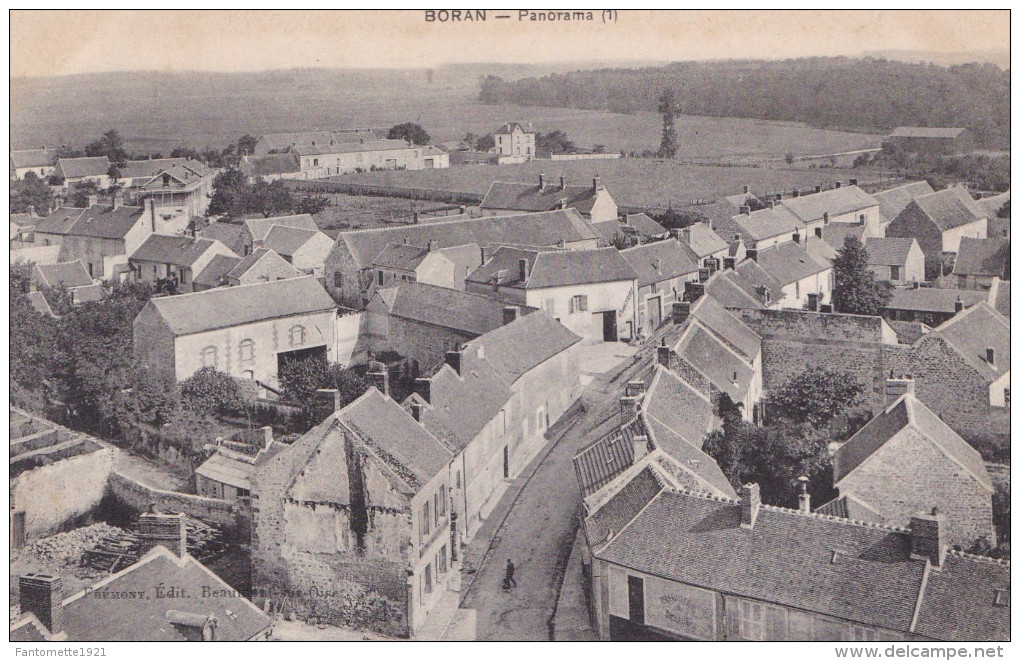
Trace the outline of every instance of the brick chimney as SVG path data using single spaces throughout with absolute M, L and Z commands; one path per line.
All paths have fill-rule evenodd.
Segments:
M 414 391 L 418 393 L 425 401 L 431 403 L 431 379 L 427 377 L 422 377 L 415 379 Z
M 823 235 L 822 229 L 821 227 L 817 227 L 813 230 L 817 238 L 822 238 L 822 233 Z
M 886 405 L 891 404 L 905 394 L 915 395 L 915 381 L 911 378 L 890 378 L 886 380 Z
M 801 236 L 799 232 L 800 231 L 792 233 L 792 238 L 793 242 L 799 245 L 801 242 Z
M 750 188 L 748 185 L 744 185 L 743 188 L 743 193 L 745 194 L 749 194 L 750 190 Z
M 800 485 L 800 493 L 798 497 L 798 508 L 801 513 L 811 513 L 810 502 L 810 495 L 808 492 L 808 488 L 809 478 L 803 475 L 796 478 Z
M 419 213 L 416 209 L 414 212 L 413 210 L 413 224 L 419 224 L 420 222 L 420 217 Z
M 698 273 L 698 279 L 699 283 L 703 283 L 707 281 L 711 275 L 711 272 L 709 268 L 699 268 Z
M 841 188 L 841 182 L 837 180 L 835 183 L 835 188 L 837 189 Z
M 62 582 L 59 576 L 41 573 L 30 573 L 19 578 L 19 601 L 21 613 L 33 613 L 52 635 L 64 631 L 64 618 L 62 604 L 63 597 Z
M 186 542 L 187 538 L 184 513 L 172 514 L 149 512 L 141 515 L 138 522 L 137 531 L 139 542 L 139 557 L 143 556 L 157 546 L 163 546 L 179 557 L 185 555 L 187 551 Z
M 648 454 L 648 448 L 649 440 L 647 435 L 641 434 L 633 436 L 633 441 L 634 461 L 636 462 L 647 454 Z
M 420 402 L 412 401 L 410 405 L 410 412 L 415 421 L 421 422 L 423 406 Z
M 857 186 L 858 184 L 858 179 L 854 178 L 850 178 L 849 181 L 849 185 L 852 186 Z
M 633 380 L 632 381 L 628 381 L 625 387 L 625 396 L 639 396 L 644 394 L 646 390 L 646 386 L 643 380 Z
M 753 528 L 761 505 L 760 492 L 759 484 L 753 483 L 741 486 L 740 495 L 741 520 L 740 527 L 749 529 Z
M 756 248 L 747 248 L 745 254 L 746 258 L 756 262 L 758 257 L 758 252 Z
M 684 289 L 683 300 L 691 302 L 695 302 L 704 295 L 705 291 L 703 282 L 685 282 Z
M 431 253 L 438 249 L 438 242 L 434 239 L 430 239 L 427 244 L 427 251 Z
M 379 361 L 369 361 L 368 368 L 365 378 L 369 385 L 377 388 L 383 395 L 388 396 L 390 395 L 388 368 L 385 364 Z
M 150 222 L 150 228 L 152 232 L 156 232 L 157 226 L 154 199 L 151 197 L 146 198 L 144 203 L 145 209 L 145 214 L 149 216 Z
M 464 352 L 463 348 L 458 345 L 454 349 L 445 351 L 445 363 L 451 367 L 458 375 L 462 375 Z
M 561 190 L 565 190 L 566 185 L 565 182 L 565 177 L 562 175 L 560 175 L 559 180 L 559 186 Z
M 678 325 L 684 323 L 689 317 L 691 313 L 691 302 L 687 301 L 676 301 L 672 303 L 672 312 L 671 314 L 674 324 Z
M 962 312 L 964 308 L 964 304 L 959 295 L 954 304 L 954 308 L 956 313 Z
M 751 212 L 751 209 L 749 205 L 743 205 L 739 207 L 739 214 L 749 216 Z
M 944 515 L 935 506 L 929 514 L 920 514 L 911 517 L 910 527 L 911 531 L 911 559 L 929 559 L 933 568 L 940 569 L 944 561 L 947 544 L 947 528 Z
M 540 173 L 539 176 L 539 190 L 544 192 L 545 188 L 545 177 L 544 173 Z
M 519 278 L 521 282 L 525 282 L 527 280 L 528 272 L 528 259 L 524 258 L 520 258 L 518 261 L 519 273 Z
M 815 193 L 820 193 L 822 189 L 822 186 L 820 185 L 815 185 L 814 190 Z
M 665 338 L 663 337 L 661 345 L 656 348 L 657 363 L 668 369 L 670 365 L 671 351 L 670 347 L 667 346 Z
M 597 193 L 600 188 L 600 178 L 598 174 L 593 177 L 592 194 Z
M 519 310 L 516 306 L 504 306 L 502 310 L 502 317 L 503 325 L 509 324 L 513 322 L 518 318 Z
M 830 217 L 828 212 L 823 212 L 823 224 L 827 226 L 830 222 Z
M 112 205 L 114 209 L 116 209 L 123 205 L 123 194 L 121 190 L 118 190 L 113 193 L 112 200 Z
M 736 261 L 734 257 L 723 257 L 723 269 L 733 270 L 735 267 Z
M 633 419 L 637 416 L 640 397 L 624 395 L 624 396 L 620 398 L 621 418 L 622 422 L 627 422 Z
M 325 418 L 343 408 L 342 400 L 338 389 L 317 389 L 313 395 L 313 408 L 318 411 L 321 411 Z

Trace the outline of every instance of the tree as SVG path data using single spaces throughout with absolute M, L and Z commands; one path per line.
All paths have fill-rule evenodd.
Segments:
M 120 179 L 121 175 L 120 169 L 118 168 L 116 164 L 111 164 L 107 172 L 107 176 L 115 183 Z
M 115 129 L 110 129 L 98 139 L 88 144 L 85 149 L 86 156 L 106 156 L 113 164 L 122 165 L 128 160 L 128 155 L 124 147 L 123 139 Z
M 9 292 L 9 374 L 13 392 L 16 385 L 24 391 L 38 394 L 40 400 L 49 380 L 52 358 L 55 352 L 58 329 L 57 320 L 36 310 L 30 303 L 26 296 L 30 288 L 32 263 L 19 263 L 10 265 Z
M 228 168 L 216 175 L 213 181 L 214 192 L 207 211 L 208 215 L 226 214 L 232 216 L 244 215 L 246 200 L 250 191 L 244 174 L 234 168 Z
M 203 367 L 180 384 L 181 407 L 197 415 L 211 415 L 216 414 L 231 415 L 243 410 L 245 401 L 238 383 L 236 379 L 211 367 Z
M 405 140 L 416 145 L 425 145 L 429 144 L 431 139 L 428 133 L 419 125 L 415 123 L 408 122 L 392 126 L 387 135 L 387 139 L 400 140 Z
M 502 103 L 504 96 L 504 90 L 505 82 L 502 78 L 492 75 L 488 75 L 480 79 L 479 86 L 480 87 L 478 99 L 480 103 L 488 105 L 496 105 Z
M 281 179 L 268 183 L 261 178 L 251 187 L 245 211 L 261 213 L 265 218 L 291 213 L 295 206 L 293 197 Z
M 837 416 L 847 413 L 860 402 L 864 387 L 852 372 L 842 370 L 814 367 L 806 370 L 793 377 L 769 395 L 766 409 L 772 414 L 798 424 L 807 423 L 817 430 L 832 422 Z
M 537 133 L 536 138 L 536 154 L 544 157 L 556 153 L 569 153 L 575 151 L 576 147 L 574 143 L 568 139 L 567 134 L 560 130 L 555 130 L 546 134 Z
M 73 207 L 83 208 L 89 206 L 89 198 L 98 194 L 99 190 L 98 184 L 92 180 L 88 180 L 75 184 L 70 200 Z
M 495 139 L 493 134 L 491 133 L 481 136 L 480 136 L 475 143 L 474 147 L 476 151 L 483 152 L 487 152 L 495 148 Z
M 602 154 L 606 153 L 606 146 L 603 144 L 595 144 L 592 149 L 592 154 Z
M 186 147 L 175 147 L 170 153 L 170 158 L 184 158 L 188 159 L 201 160 L 201 155 L 199 151 L 195 149 Z
M 996 215 L 997 218 L 1010 218 L 1010 211 L 1011 213 L 1010 204 L 1010 200 L 1006 200 L 1002 206 L 997 210 Z
M 121 401 L 122 406 L 120 428 L 125 429 L 139 423 L 158 428 L 177 419 L 181 411 L 181 399 L 180 388 L 174 375 L 170 373 L 156 371 L 144 366 L 136 366 L 132 372 L 129 387 L 124 393 L 125 397 Z
M 240 154 L 249 155 L 253 154 L 259 139 L 255 136 L 248 134 L 246 134 L 237 140 L 237 150 Z
M 678 113 L 676 99 L 672 89 L 666 88 L 659 97 L 658 111 L 663 117 L 662 137 L 658 153 L 661 158 L 675 159 L 679 149 L 679 145 L 676 131 L 675 118 Z
M 40 214 L 46 214 L 52 203 L 52 196 L 49 186 L 33 172 L 28 172 L 23 180 L 11 181 L 9 194 L 11 213 L 26 213 L 30 207 Z
M 368 385 L 361 374 L 353 368 L 348 368 L 336 363 L 329 364 L 324 356 L 320 355 L 286 361 L 280 366 L 279 379 L 286 400 L 305 404 L 306 414 L 312 425 L 320 421 L 315 419 L 314 413 L 313 396 L 316 390 L 326 388 L 338 389 L 341 396 L 341 406 L 353 401 L 367 390 Z
M 464 137 L 461 141 L 459 145 L 460 148 L 466 150 L 470 150 L 474 149 L 475 144 L 478 138 L 473 132 L 467 132 Z
M 670 207 L 662 212 L 649 212 L 648 215 L 665 228 L 670 229 L 687 227 L 707 220 L 707 216 L 696 210 L 680 210 Z
M 294 209 L 295 213 L 313 215 L 323 212 L 329 205 L 329 199 L 321 195 L 316 196 L 306 196 L 299 199 Z
M 842 247 L 838 252 L 833 261 L 835 285 L 832 298 L 836 311 L 841 313 L 867 315 L 878 315 L 892 297 L 892 286 L 889 282 L 877 281 L 868 266 L 868 254 L 860 240 L 853 236 L 847 236 Z

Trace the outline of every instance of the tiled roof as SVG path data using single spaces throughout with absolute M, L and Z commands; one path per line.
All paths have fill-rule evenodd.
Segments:
M 132 206 L 122 206 L 94 205 L 86 209 L 77 219 L 73 225 L 66 233 L 70 235 L 114 239 L 123 239 L 132 229 L 137 226 L 143 215 L 143 208 Z
M 50 639 L 50 633 L 34 614 L 30 613 L 20 618 L 15 622 L 11 623 L 9 633 L 9 638 L 10 642 L 43 642 Z
M 11 224 L 21 228 L 28 227 L 34 227 L 42 219 L 38 216 L 32 215 L 28 213 L 11 213 L 9 215 Z
M 424 259 L 430 253 L 427 248 L 409 245 L 391 243 L 373 260 L 372 266 L 376 268 L 386 268 L 398 270 L 413 271 Z
M 35 291 L 26 294 L 26 298 L 33 308 L 41 314 L 56 317 L 51 308 L 48 302 L 41 292 Z
M 195 469 L 195 474 L 200 475 L 214 481 L 226 484 L 240 489 L 251 490 L 250 478 L 255 469 L 254 463 L 240 460 L 217 452 Z
M 389 243 L 405 243 L 426 246 L 431 238 L 440 249 L 474 243 L 484 247 L 504 245 L 525 245 L 556 246 L 561 240 L 570 243 L 585 240 L 598 240 L 598 235 L 576 210 L 568 209 L 541 213 L 475 218 L 460 216 L 441 221 L 404 226 L 343 231 L 338 236 L 338 242 L 343 242 L 354 256 L 360 267 L 367 268 Z
M 507 384 L 514 384 L 522 375 L 581 341 L 580 337 L 541 310 L 517 318 L 512 322 L 489 331 L 468 343 L 468 350 L 481 354 Z
M 57 167 L 64 178 L 96 177 L 106 175 L 110 167 L 110 162 L 106 156 L 99 157 L 63 158 L 58 160 Z
M 1010 316 L 1010 281 L 999 281 L 994 304 L 995 309 L 1008 320 Z
M 95 284 L 87 285 L 74 288 L 72 294 L 74 303 L 78 304 L 88 302 L 92 302 L 102 300 L 106 297 L 106 291 L 104 287 L 100 282 Z
M 274 225 L 266 235 L 263 245 L 283 256 L 289 256 L 293 255 L 312 240 L 319 236 L 327 240 L 322 242 L 332 246 L 332 241 L 327 236 L 317 229 L 307 229 L 278 225 Z
M 83 591 L 63 601 L 64 622 L 68 640 L 87 641 L 184 641 L 188 638 L 167 619 L 168 609 L 174 606 L 203 617 L 211 616 L 217 619 L 216 639 L 224 641 L 246 641 L 269 629 L 272 620 L 246 598 L 237 595 L 237 591 L 191 556 L 179 558 L 162 546 L 157 546 L 136 563 L 92 585 L 92 591 L 108 590 L 116 594 L 132 593 L 154 595 L 155 585 L 173 586 L 182 590 L 191 597 L 185 600 L 135 599 L 128 601 L 91 598 Z M 182 601 L 171 605 L 169 601 Z
M 376 139 L 375 133 L 367 129 L 338 129 L 330 131 L 312 131 L 281 133 L 265 134 L 259 137 L 258 148 L 267 152 L 272 150 L 283 151 L 293 146 L 310 146 L 314 143 L 318 145 L 336 142 L 350 141 L 355 138 Z
M 906 394 L 875 417 L 837 450 L 834 455 L 833 466 L 833 482 L 837 485 L 896 435 L 909 425 L 937 446 L 950 458 L 970 473 L 973 478 L 991 491 L 991 482 L 980 454 L 911 394 Z M 911 473 L 915 469 L 913 460 L 901 466 L 900 478 L 909 481 Z
M 1010 322 L 985 301 L 981 301 L 933 329 L 929 336 L 942 338 L 972 366 L 990 380 L 994 380 L 1010 371 Z M 986 356 L 986 348 L 994 349 L 994 365 L 988 363 Z
M 990 220 L 997 217 L 997 213 L 1005 203 L 1010 201 L 1011 192 L 1007 190 L 1006 192 L 981 198 L 978 202 L 985 211 Z
M 892 297 L 884 308 L 888 310 L 901 310 L 925 312 L 954 313 L 957 300 L 962 301 L 965 307 L 970 307 L 988 299 L 988 293 L 974 290 L 942 289 L 936 288 L 922 287 L 917 289 L 909 288 L 897 288 L 893 290 Z
M 847 236 L 853 236 L 863 243 L 865 240 L 864 234 L 865 226 L 846 223 L 831 223 L 822 227 L 822 240 L 837 250 L 842 250 Z
M 682 248 L 676 238 L 663 241 L 659 241 L 642 244 L 619 251 L 622 256 L 638 275 L 638 285 L 642 287 L 666 280 L 690 275 L 698 272 L 699 267 Z
M 617 534 L 638 515 L 644 507 L 664 489 L 650 464 L 641 469 L 632 478 L 585 520 L 586 532 L 593 546 L 603 544 Z M 578 462 L 575 457 L 575 467 Z
M 817 513 L 857 521 L 879 523 L 884 523 L 882 516 L 872 508 L 852 495 L 845 495 L 822 505 L 815 510 Z
M 936 192 L 926 181 L 918 181 L 909 183 L 872 194 L 879 203 L 879 209 L 882 222 L 890 222 L 916 197 Z
M 445 436 L 458 452 L 466 448 L 491 421 L 498 416 L 501 410 L 506 408 L 513 394 L 488 362 L 483 359 L 467 359 L 462 362 L 460 375 L 450 366 L 445 364 L 431 377 L 429 405 L 421 412 L 423 426 L 437 436 Z M 439 423 L 437 428 L 432 427 L 435 422 Z
M 963 128 L 947 127 L 928 127 L 903 126 L 895 128 L 889 137 L 906 137 L 929 138 L 945 138 L 954 139 L 959 137 L 967 129 Z
M 509 122 L 500 126 L 500 128 L 495 131 L 495 134 L 511 134 L 516 128 L 526 133 L 533 133 L 534 129 L 531 123 Z
M 57 161 L 57 150 L 53 149 L 35 149 L 31 150 L 12 150 L 10 153 L 10 159 L 16 168 L 43 167 L 54 166 Z
M 218 240 L 234 252 L 239 255 L 243 253 L 244 245 L 243 232 L 244 226 L 238 223 L 218 222 L 213 222 L 199 232 L 198 236 L 202 238 Z
M 749 214 L 741 214 L 735 215 L 727 222 L 720 220 L 719 225 L 721 230 L 739 234 L 745 241 L 749 241 L 751 245 L 758 240 L 763 240 L 784 234 L 800 230 L 802 223 L 798 216 L 791 211 L 784 204 L 773 208 L 769 208 L 753 211 Z
M 394 316 L 444 328 L 448 328 L 475 335 L 481 335 L 502 326 L 504 303 L 488 297 L 424 283 L 406 282 L 390 288 L 379 290 L 376 294 L 386 299 L 386 293 L 392 294 L 388 303 L 389 313 Z
M 23 248 L 9 251 L 9 256 L 12 264 L 20 263 L 33 262 L 37 264 L 52 264 L 59 263 L 62 245 L 50 245 L 48 246 L 38 245 L 28 248 Z
M 65 234 L 73 227 L 74 223 L 87 209 L 73 207 L 61 206 L 37 222 L 35 231 L 38 233 Z
M 731 269 L 714 273 L 705 284 L 705 292 L 726 308 L 731 309 L 761 309 L 765 307 L 763 300 L 754 290 L 753 285 L 737 275 Z
M 169 170 L 185 162 L 188 159 L 182 158 L 163 158 L 159 159 L 148 159 L 127 161 L 124 166 L 118 168 L 121 179 L 145 178 L 148 179 L 155 176 L 165 170 Z
M 632 465 L 634 460 L 634 437 L 648 433 L 638 417 L 626 422 L 581 450 L 573 458 L 574 469 L 583 498 L 587 498 L 598 491 Z
M 984 210 L 970 195 L 963 186 L 954 186 L 929 195 L 916 197 L 908 207 L 916 206 L 943 231 L 971 223 L 988 217 Z
M 674 373 L 657 363 L 654 367 L 654 375 L 641 402 L 641 409 L 650 418 L 671 430 L 689 444 L 699 448 L 714 425 L 713 407 L 706 394 L 699 392 Z
M 274 226 L 278 225 L 309 230 L 317 230 L 318 228 L 311 216 L 308 214 L 293 215 L 265 218 L 255 218 L 245 219 L 243 223 L 248 232 L 251 236 L 253 241 L 264 241 L 266 237 Z
M 656 418 L 644 415 L 649 435 L 653 446 L 662 453 L 662 459 L 658 462 L 662 469 L 673 477 L 677 486 L 725 497 L 736 497 L 736 493 L 723 472 L 714 459 L 696 446 L 686 441 Z
M 547 184 L 544 188 L 528 183 L 511 183 L 494 181 L 479 206 L 484 209 L 508 210 L 538 212 L 570 207 L 584 213 L 590 212 L 595 194 L 592 186 L 570 185 L 563 186 Z
M 976 239 L 964 237 L 960 239 L 959 247 L 952 274 L 959 275 L 984 276 L 1008 277 L 1008 267 L 1010 260 L 1010 238 L 998 238 Z
M 832 217 L 869 208 L 877 205 L 878 201 L 873 197 L 856 186 L 843 186 L 784 200 L 783 205 L 791 211 L 804 223 L 808 223 L 823 219 L 825 212 Z
M 732 348 L 742 355 L 749 362 L 753 361 L 761 352 L 761 338 L 738 318 L 727 310 L 710 295 L 701 297 L 691 305 L 691 316 L 722 339 Z
M 925 591 L 918 610 L 914 631 L 922 636 L 945 640 L 962 640 L 999 641 L 1009 640 L 1011 635 L 1009 594 L 1011 581 L 1010 564 L 969 555 L 950 552 L 946 557 L 942 570 L 929 572 Z
M 326 155 L 378 151 L 406 150 L 416 148 L 404 140 L 381 139 L 377 140 L 366 140 L 359 142 L 336 142 L 335 144 L 297 145 L 292 150 L 300 156 L 317 155 Z
M 758 251 L 757 264 L 784 286 L 793 283 L 831 268 L 829 264 L 822 264 L 798 244 L 791 242 Z
M 142 261 L 183 266 L 191 266 L 209 250 L 215 246 L 216 242 L 208 239 L 182 236 L 174 236 L 155 234 L 151 234 L 146 239 L 129 257 L 131 261 Z
M 289 267 L 292 272 L 291 277 L 296 277 L 300 276 L 300 272 L 274 251 L 264 248 L 257 248 L 239 261 L 227 274 L 227 278 L 235 278 L 239 279 L 258 262 L 265 258 L 270 259 L 277 262 L 279 267 L 284 268 Z
M 39 284 L 45 286 L 61 286 L 69 288 L 92 285 L 93 282 L 81 260 L 75 262 L 46 265 L 35 265 L 32 273 L 33 279 Z
M 867 239 L 864 245 L 868 255 L 868 265 L 905 266 L 907 259 L 912 248 L 917 245 L 916 238 L 899 238 L 895 237 L 883 238 L 872 237 Z
M 697 255 L 700 259 L 727 249 L 728 244 L 723 238 L 705 223 L 695 223 L 687 228 L 682 234 L 682 241 L 688 245 Z
M 243 156 L 239 164 L 240 171 L 250 177 L 294 173 L 301 172 L 299 159 L 296 154 L 289 152 L 255 156 Z
M 753 368 L 735 352 L 730 349 L 698 322 L 694 322 L 684 331 L 674 349 L 677 354 L 685 359 L 707 378 L 721 391 L 725 393 L 735 402 L 742 402 L 747 392 L 754 374 Z
M 334 310 L 336 306 L 332 299 L 314 277 L 308 276 L 261 283 L 214 289 L 201 292 L 154 298 L 148 302 L 166 322 L 175 335 L 179 336 L 276 318 Z
M 527 289 L 536 289 L 583 284 L 636 280 L 638 275 L 616 248 L 576 251 L 547 251 L 502 247 L 493 254 L 491 259 L 481 266 L 466 279 L 471 282 L 489 284 L 498 276 L 500 285 L 516 286 Z M 520 279 L 519 259 L 528 259 L 527 279 L 522 283 Z
M 212 287 L 218 287 L 224 285 L 226 280 L 227 274 L 241 261 L 240 257 L 218 254 L 211 259 L 209 263 L 194 279 L 194 283 Z

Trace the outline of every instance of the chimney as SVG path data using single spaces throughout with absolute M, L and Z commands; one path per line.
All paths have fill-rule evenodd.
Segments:
M 820 193 L 822 189 L 821 185 L 815 185 L 814 190 L 815 193 Z
M 459 205 L 458 209 L 460 215 L 464 215 L 466 212 L 466 206 L 464 205 Z
M 680 325 L 687 320 L 691 313 L 691 302 L 687 301 L 676 301 L 672 303 L 672 317 L 674 324 Z
M 747 248 L 745 254 L 747 258 L 753 261 L 757 262 L 758 254 L 757 249 Z
M 735 267 L 735 263 L 736 261 L 734 257 L 723 257 L 723 268 L 726 269 L 733 270 Z
M 63 595 L 61 577 L 43 573 L 30 573 L 19 578 L 19 601 L 21 613 L 33 613 L 52 635 L 64 631 L 64 619 L 62 605 Z
M 170 514 L 158 513 L 151 511 L 140 515 L 137 526 L 137 533 L 139 540 L 139 557 L 142 557 L 157 546 L 163 546 L 179 557 L 183 557 L 187 551 L 186 542 L 187 538 L 184 513 Z
M 801 241 L 801 236 L 799 232 L 795 232 L 792 234 L 792 238 L 793 242 L 799 245 Z
M 35 205 L 29 205 L 27 211 L 28 215 L 31 217 L 36 217 Z
M 808 492 L 808 486 L 809 478 L 803 475 L 796 478 L 800 484 L 800 493 L 798 497 L 799 505 L 799 511 L 803 513 L 811 513 L 810 502 L 810 495 Z
M 890 378 L 886 380 L 886 405 L 891 404 L 905 394 L 915 395 L 915 381 L 911 378 Z
M 600 187 L 600 178 L 597 173 L 593 178 L 593 182 L 592 191 L 593 193 L 597 193 Z
M 749 216 L 751 212 L 750 206 L 748 205 L 743 205 L 739 207 L 739 214 L 742 215 L 747 215 Z
M 421 422 L 423 406 L 420 402 L 412 401 L 410 407 L 411 411 L 410 412 L 415 421 Z
M 648 436 L 643 434 L 639 435 L 634 435 L 633 440 L 634 462 L 636 462 L 647 454 L 648 454 Z
M 695 302 L 705 294 L 704 283 L 700 282 L 685 282 L 684 289 L 683 300 L 691 302 Z
M 462 365 L 464 354 L 464 350 L 459 345 L 454 349 L 446 351 L 445 356 L 445 363 L 451 367 L 458 375 L 462 375 Z
M 823 212 L 823 223 L 824 225 L 828 225 L 830 221 L 830 217 L 828 212 Z
M 934 569 L 940 569 L 944 561 L 947 543 L 947 528 L 944 515 L 939 512 L 938 508 L 934 506 L 930 514 L 921 514 L 911 517 L 910 527 L 911 531 L 911 559 L 928 559 Z
M 338 389 L 317 389 L 313 395 L 313 408 L 318 411 L 322 412 L 323 417 L 327 417 L 344 407 Z
M 644 395 L 646 388 L 644 381 L 638 380 L 631 380 L 633 381 L 628 381 L 625 387 L 625 396 L 635 396 Z
M 664 367 L 669 368 L 670 364 L 670 360 L 671 350 L 666 344 L 665 338 L 663 338 L 661 344 L 656 349 L 657 362 Z
M 623 422 L 628 422 L 637 416 L 640 397 L 638 396 L 633 396 L 625 395 L 620 398 L 621 420 Z
M 790 195 L 794 198 L 799 198 L 800 194 L 800 193 L 799 189 L 794 189 Z
M 418 393 L 426 402 L 431 402 L 431 379 L 427 377 L 415 378 L 414 391 Z
M 434 239 L 430 239 L 427 244 L 427 251 L 431 253 L 438 249 L 438 242 Z
M 540 173 L 539 176 L 539 190 L 544 192 L 545 188 L 545 177 L 544 173 Z
M 748 529 L 753 528 L 761 503 L 759 486 L 754 482 L 741 486 L 740 493 L 741 521 L 740 526 Z
M 413 224 L 419 224 L 420 222 L 420 216 L 419 212 L 416 210 L 414 211 L 413 212 Z
M 152 197 L 145 198 L 145 213 L 149 215 L 151 230 L 154 234 L 157 228 L 156 225 L 156 215 L 154 201 Z
M 772 199 L 768 201 L 768 208 L 773 209 L 774 209 L 777 203 L 775 199 Z
M 858 179 L 854 178 L 850 178 L 849 181 L 849 185 L 852 186 L 857 186 L 858 184 Z
M 273 430 L 271 426 L 264 426 L 257 431 L 261 433 L 255 438 L 262 443 L 261 444 L 262 449 L 268 449 L 274 440 Z
M 959 295 L 954 304 L 955 312 L 957 313 L 962 312 L 964 308 L 964 304 Z
M 783 198 L 783 193 L 778 191 L 775 195 L 775 200 L 777 205 L 781 205 Z
M 986 347 L 985 352 L 986 361 L 987 361 L 989 365 L 994 366 L 995 364 L 995 351 L 994 347 Z
M 835 183 L 835 188 L 837 189 L 841 188 L 841 182 L 837 180 Z
M 519 311 L 518 307 L 512 306 L 504 306 L 502 310 L 502 315 L 503 325 L 507 325 L 513 322 L 517 319 Z
M 698 273 L 698 278 L 700 283 L 706 282 L 709 278 L 711 274 L 709 268 L 699 268 Z
M 369 361 L 368 370 L 364 376 L 368 384 L 377 388 L 383 395 L 390 396 L 388 367 L 380 361 Z
M 743 188 L 743 193 L 748 195 L 750 190 L 748 185 L 744 185 Z
M 481 246 L 480 249 L 480 256 L 481 262 L 483 265 L 486 261 L 487 255 L 487 251 L 485 246 Z
M 521 258 L 518 260 L 519 272 L 519 280 L 524 283 L 527 279 L 528 273 L 528 260 L 525 258 Z
M 559 186 L 561 190 L 565 190 L 565 177 L 562 175 L 560 175 L 559 180 Z

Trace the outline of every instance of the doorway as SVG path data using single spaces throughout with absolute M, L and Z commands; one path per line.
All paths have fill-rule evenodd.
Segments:
M 648 299 L 646 304 L 647 310 L 648 328 L 646 329 L 646 333 L 658 328 L 662 320 L 662 313 L 661 296 L 657 296 Z
M 614 309 L 609 311 L 595 313 L 593 314 L 602 316 L 602 340 L 605 342 L 616 342 L 618 339 L 616 313 Z

